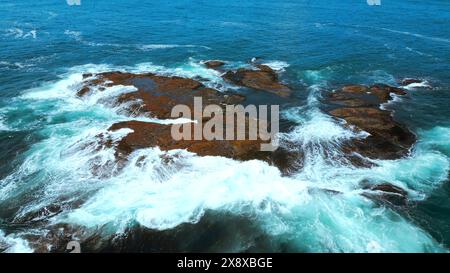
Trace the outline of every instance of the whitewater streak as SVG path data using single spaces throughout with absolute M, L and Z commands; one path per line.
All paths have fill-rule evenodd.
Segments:
M 167 230 L 185 223 L 197 223 L 207 211 L 224 212 L 250 217 L 263 233 L 276 241 L 288 243 L 293 251 L 324 252 L 399 252 L 446 251 L 429 234 L 394 210 L 376 204 L 362 196 L 361 181 L 388 181 L 407 189 L 413 199 L 421 200 L 445 180 L 449 170 L 449 160 L 441 151 L 433 149 L 436 135 L 440 136 L 441 145 L 448 145 L 448 128 L 422 133 L 421 140 L 409 158 L 390 161 L 377 161 L 378 166 L 368 169 L 358 168 L 343 160 L 334 160 L 341 157 L 340 144 L 345 140 L 365 137 L 364 133 L 355 133 L 319 110 L 320 85 L 310 87 L 307 104 L 287 110 L 284 115 L 298 125 L 284 136 L 289 149 L 302 149 L 305 153 L 305 166 L 290 176 L 283 176 L 277 168 L 257 160 L 243 162 L 221 157 L 201 157 L 183 150 L 162 151 L 157 147 L 138 150 L 130 154 L 126 164 L 120 167 L 114 157 L 114 147 L 98 149 L 97 134 L 107 135 L 114 144 L 132 130 L 123 129 L 113 133 L 106 131 L 112 123 L 130 119 L 119 106 L 114 106 L 112 98 L 118 94 L 135 90 L 134 86 L 116 86 L 84 98 L 76 97 L 76 90 L 82 85 L 82 73 L 122 70 L 141 72 L 172 73 L 177 75 L 206 77 L 215 85 L 223 84 L 219 75 L 198 65 L 189 64 L 174 69 L 145 64 L 134 67 L 114 67 L 106 65 L 90 65 L 73 68 L 58 81 L 25 91 L 21 96 L 12 100 L 7 111 L 12 112 L 20 110 L 26 123 L 18 121 L 7 125 L 19 131 L 33 126 L 39 138 L 24 154 L 22 164 L 12 173 L 0 181 L 0 203 L 9 205 L 13 222 L 20 222 L 46 207 L 59 204 L 64 211 L 53 216 L 40 232 L 45 233 L 46 228 L 59 223 L 64 223 L 89 229 L 107 225 L 110 235 L 123 233 L 130 225 L 137 224 L 157 230 Z M 1 236 L 11 251 L 24 252 L 26 244 L 21 241 L 31 230 Z M 340 193 L 332 194 L 321 189 L 330 189 Z M 245 251 L 248 246 L 242 245 L 236 251 Z M 152 119 L 157 122 L 169 121 Z M 149 117 L 136 117 L 145 120 Z

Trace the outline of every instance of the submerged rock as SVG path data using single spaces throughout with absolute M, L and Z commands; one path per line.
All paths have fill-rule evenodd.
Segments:
M 421 83 L 424 81 L 419 79 L 413 78 L 406 78 L 402 80 L 399 83 L 403 86 L 405 86 L 416 83 Z
M 364 196 L 375 201 L 397 206 L 403 206 L 407 204 L 408 198 L 408 193 L 403 189 L 397 186 L 387 183 L 375 185 L 367 185 L 362 188 L 368 190 L 362 194 Z
M 204 62 L 204 65 L 208 68 L 212 69 L 216 69 L 225 65 L 225 62 L 217 60 L 212 60 Z
M 407 89 L 422 88 L 431 89 L 432 87 L 429 83 L 428 81 L 419 79 L 409 78 L 404 78 L 400 83 L 403 87 Z
M 288 97 L 293 91 L 287 86 L 279 82 L 278 76 L 276 72 L 268 66 L 264 65 L 256 65 L 258 70 L 247 69 L 245 68 L 241 68 L 235 71 L 229 71 L 225 73 L 222 77 L 226 80 L 234 84 L 258 90 L 260 90 L 272 93 L 282 97 Z

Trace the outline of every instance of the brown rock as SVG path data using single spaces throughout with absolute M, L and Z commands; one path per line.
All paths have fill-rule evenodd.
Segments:
M 205 66 L 208 68 L 212 69 L 216 69 L 223 66 L 224 64 L 225 66 L 225 62 L 216 60 L 212 60 L 204 62 Z
M 347 85 L 349 86 L 345 86 L 342 88 L 342 92 L 353 93 L 359 93 L 359 94 L 363 93 L 367 93 L 368 91 L 369 90 L 367 86 L 361 85 Z
M 383 84 L 376 84 L 369 87 L 362 85 L 351 85 L 345 86 L 340 90 L 336 91 L 338 92 L 333 94 L 336 96 L 331 98 L 338 101 L 355 99 L 353 100 L 362 100 L 367 103 L 376 104 L 381 104 L 389 101 L 392 94 L 401 95 L 405 95 L 406 93 L 404 89 L 398 88 Z
M 389 101 L 391 97 L 391 94 L 400 95 L 405 95 L 407 94 L 405 90 L 401 88 L 393 87 L 388 85 L 382 84 L 377 84 L 370 87 L 370 93 L 376 96 L 377 96 L 380 101 L 380 103 L 384 103 Z
M 123 157 L 138 149 L 150 147 L 158 147 L 162 150 L 184 149 L 202 156 L 222 156 L 237 159 L 242 159 L 246 160 L 264 157 L 264 153 L 260 152 L 260 144 L 264 142 L 260 140 L 234 140 L 230 141 L 224 140 L 174 140 L 171 135 L 171 125 L 166 125 L 137 121 L 127 121 L 114 124 L 108 130 L 115 131 L 124 128 L 128 128 L 134 131 L 123 138 L 118 144 L 117 149 L 119 157 Z M 195 124 L 191 124 L 191 139 L 194 138 L 193 133 Z
M 422 83 L 423 81 L 419 79 L 411 78 L 406 78 L 402 80 L 401 79 L 400 83 L 402 86 L 406 86 L 410 84 L 417 83 Z
M 174 106 L 180 104 L 193 106 L 194 97 L 203 97 L 203 105 L 212 104 L 222 105 L 225 104 L 236 104 L 246 100 L 244 96 L 236 94 L 225 94 L 213 89 L 205 87 L 202 83 L 192 79 L 177 77 L 170 77 L 157 75 L 149 73 L 145 74 L 138 74 L 119 72 L 107 72 L 98 74 L 97 73 L 96 78 L 87 81 L 84 85 L 78 92 L 78 96 L 84 96 L 93 91 L 91 86 L 101 86 L 108 87 L 116 85 L 135 86 L 138 90 L 134 92 L 125 93 L 117 97 L 117 103 L 122 104 L 127 103 L 128 109 L 131 115 L 146 114 L 162 119 L 171 118 L 171 111 Z
M 380 105 L 388 101 L 392 93 L 399 95 L 403 95 L 407 93 L 402 89 L 382 84 L 378 84 L 370 87 L 359 85 L 346 86 L 330 95 L 327 101 L 339 107 L 329 111 L 331 115 L 345 120 L 350 125 L 369 133 L 370 135 L 363 139 L 356 139 L 342 148 L 349 153 L 357 153 L 365 157 L 376 159 L 395 159 L 406 155 L 416 139 L 414 134 L 396 122 L 389 111 L 379 109 Z
M 193 105 L 194 97 L 202 97 L 204 106 L 211 104 L 220 105 L 225 115 L 230 115 L 226 110 L 227 105 L 239 103 L 246 99 L 242 95 L 230 93 L 222 93 L 214 89 L 205 87 L 199 81 L 177 77 L 169 77 L 152 74 L 136 74 L 120 72 L 108 72 L 84 77 L 86 82 L 79 92 L 80 97 L 94 91 L 91 87 L 98 86 L 108 87 L 116 85 L 132 86 L 137 87 L 137 91 L 119 95 L 116 99 L 117 103 L 127 105 L 131 114 L 147 114 L 162 119 L 171 118 L 172 107 L 179 104 L 187 105 L 193 113 Z M 247 116 L 245 127 L 247 140 L 174 140 L 171 134 L 171 125 L 166 125 L 137 121 L 129 121 L 117 123 L 111 126 L 109 130 L 114 131 L 123 128 L 129 128 L 133 130 L 116 145 L 108 138 L 108 134 L 102 134 L 98 136 L 99 140 L 98 144 L 100 149 L 104 146 L 110 147 L 114 145 L 118 162 L 123 163 L 131 152 L 139 149 L 158 146 L 163 150 L 184 149 L 202 156 L 222 156 L 241 160 L 260 159 L 285 168 L 285 161 L 279 159 L 283 152 L 272 153 L 260 151 L 263 140 L 248 140 L 249 119 Z M 190 123 L 191 131 L 191 139 L 193 139 L 194 123 Z M 97 88 L 98 92 L 107 92 Z M 203 119 L 203 125 L 209 119 Z M 101 169 L 99 173 L 106 173 Z M 265 71 L 268 68 L 262 67 Z
M 234 84 L 254 89 L 268 92 L 273 93 L 282 97 L 287 97 L 293 92 L 290 88 L 283 84 L 279 82 L 278 76 L 276 72 L 268 66 L 264 65 L 257 65 L 258 70 L 254 70 L 242 68 L 235 71 L 229 71 L 225 73 L 222 77 L 226 80 Z

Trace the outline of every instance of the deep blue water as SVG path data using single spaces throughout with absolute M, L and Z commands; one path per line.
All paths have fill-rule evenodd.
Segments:
M 252 219 L 250 231 L 237 230 L 231 244 L 198 247 L 202 250 L 235 251 L 306 251 L 319 252 L 414 251 L 447 251 L 450 246 L 450 138 L 450 3 L 445 0 L 418 1 L 414 0 L 382 1 L 381 6 L 369 6 L 364 0 L 342 1 L 235 1 L 200 1 L 82 0 L 81 6 L 70 6 L 63 0 L 22 1 L 2 0 L 0 6 L 0 240 L 0 247 L 10 251 L 27 251 L 27 228 L 16 229 L 14 224 L 27 215 L 50 204 L 67 203 L 69 208 L 51 221 L 92 228 L 106 225 L 110 233 L 120 232 L 132 223 L 159 230 L 169 230 L 185 223 L 197 223 L 206 214 L 224 212 Z M 166 178 L 159 177 L 152 169 L 139 170 L 131 166 L 118 176 L 103 181 L 89 175 L 88 166 L 96 158 L 109 155 L 92 154 L 76 150 L 74 145 L 92 137 L 124 117 L 98 102 L 97 98 L 83 101 L 73 96 L 82 72 L 115 70 L 146 71 L 189 77 L 201 76 L 221 85 L 220 77 L 201 66 L 201 60 L 222 59 L 234 66 L 244 65 L 252 57 L 260 57 L 265 62 L 282 69 L 281 78 L 295 90 L 290 101 L 281 101 L 283 114 L 298 126 L 292 132 L 299 142 L 313 147 L 307 166 L 294 177 L 282 177 L 277 171 L 261 162 L 242 163 L 220 158 L 213 159 L 185 158 L 190 169 Z M 420 137 L 410 158 L 380 162 L 380 167 L 367 170 L 327 164 L 316 150 L 333 148 L 329 144 L 348 133 L 320 110 L 315 101 L 318 86 L 329 90 L 348 83 L 368 84 L 380 82 L 394 85 L 405 77 L 426 79 L 433 89 L 411 89 L 408 97 L 391 104 L 397 118 Z M 358 195 L 357 182 L 368 178 L 396 183 L 408 189 L 417 202 L 415 206 L 400 211 L 376 206 Z M 344 198 L 310 195 L 304 191 L 304 186 L 325 186 L 345 192 Z M 264 248 L 255 246 L 258 237 L 252 231 L 272 243 Z M 83 205 L 75 208 L 70 205 L 77 200 Z M 225 166 L 229 171 L 227 176 L 221 171 Z M 158 157 L 158 151 L 146 151 Z

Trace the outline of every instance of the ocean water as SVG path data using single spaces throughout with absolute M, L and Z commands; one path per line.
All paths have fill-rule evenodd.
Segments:
M 63 0 L 20 1 L 2 0 L 0 6 L 0 250 L 8 252 L 31 252 L 40 247 L 51 251 L 52 242 L 44 240 L 53 229 L 61 227 L 99 235 L 103 243 L 96 247 L 82 245 L 87 251 L 142 251 L 309 252 L 447 252 L 450 247 L 450 41 L 450 2 L 443 0 L 420 1 L 416 0 L 381 1 L 381 6 L 369 6 L 365 0 L 345 1 L 308 0 L 258 1 L 215 0 L 193 1 L 81 0 L 81 6 L 70 6 Z M 200 157 L 185 151 L 162 152 L 157 148 L 142 149 L 130 155 L 129 163 L 120 171 L 113 163 L 113 149 L 96 150 L 92 142 L 97 134 L 105 132 L 114 122 L 131 119 L 109 103 L 114 94 L 133 91 L 133 87 L 119 87 L 85 98 L 78 98 L 75 94 L 84 73 L 120 70 L 205 78 L 210 87 L 243 91 L 222 81 L 219 73 L 205 68 L 200 61 L 211 59 L 226 60 L 231 68 L 243 66 L 253 57 L 257 57 L 278 71 L 282 80 L 294 89 L 293 97 L 282 99 L 260 92 L 246 93 L 250 101 L 279 103 L 286 125 L 281 136 L 306 153 L 303 167 L 287 177 L 276 168 L 258 160 L 242 162 L 220 157 Z M 409 157 L 396 160 L 379 160 L 374 168 L 358 168 L 342 160 L 340 145 L 345 140 L 362 137 L 333 119 L 322 110 L 320 97 L 334 88 L 351 83 L 361 84 L 384 83 L 395 85 L 405 77 L 425 79 L 433 88 L 410 87 L 408 97 L 398 98 L 383 107 L 394 109 L 395 118 L 413 131 L 419 138 Z M 383 206 L 363 197 L 360 183 L 365 180 L 387 182 L 406 188 L 412 204 L 401 208 Z M 62 210 L 42 218 L 42 212 L 57 205 Z M 323 188 L 340 191 L 340 196 L 312 190 Z M 116 140 L 130 132 L 125 128 L 111 135 Z M 93 165 L 106 173 L 100 177 L 92 173 Z M 161 156 L 174 156 L 170 165 L 161 161 Z

